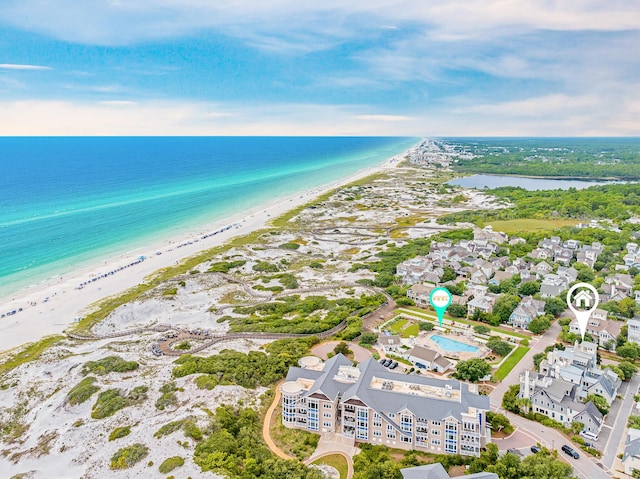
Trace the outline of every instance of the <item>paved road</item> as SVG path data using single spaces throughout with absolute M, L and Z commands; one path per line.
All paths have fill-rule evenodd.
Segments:
M 612 468 L 619 450 L 621 453 L 625 442 L 627 419 L 631 413 L 634 402 L 634 397 L 640 385 L 640 377 L 637 373 L 631 379 L 629 383 L 623 383 L 619 393 L 623 398 L 623 402 L 617 401 L 615 402 L 607 417 L 607 423 L 613 422 L 613 426 L 606 445 L 603 450 L 603 462 L 608 468 Z
M 567 444 L 572 445 L 560 432 L 552 428 L 546 427 L 536 422 L 531 421 L 509 412 L 504 412 L 517 430 L 527 435 L 531 438 L 531 445 L 537 442 L 551 449 L 560 449 L 562 445 Z M 612 476 L 608 474 L 605 470 L 596 464 L 596 460 L 591 458 L 587 454 L 580 450 L 574 445 L 573 447 L 580 452 L 580 459 L 576 459 L 570 458 L 560 451 L 559 456 L 574 467 L 575 474 L 582 479 L 610 479 Z M 505 440 L 499 447 L 508 447 Z
M 546 347 L 554 343 L 561 330 L 561 328 L 556 320 L 540 339 L 530 341 L 530 349 L 527 353 L 505 378 L 496 387 L 490 394 L 490 404 L 493 409 L 501 409 L 502 398 L 511 385 L 519 384 L 519 375 L 523 370 L 533 368 L 533 355 L 543 352 Z

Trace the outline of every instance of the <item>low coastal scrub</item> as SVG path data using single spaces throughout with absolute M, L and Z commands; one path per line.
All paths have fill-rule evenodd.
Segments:
M 70 390 L 67 396 L 67 400 L 70 405 L 75 405 L 83 403 L 91 398 L 93 394 L 100 390 L 100 387 L 93 385 L 97 378 L 90 376 L 86 377 Z
M 228 273 L 231 269 L 242 267 L 246 262 L 246 260 L 237 260 L 239 261 L 225 262 L 216 262 L 212 263 L 207 271 L 208 272 L 213 273 L 211 272 Z
M 120 389 L 110 389 L 101 393 L 98 398 L 92 409 L 91 417 L 95 419 L 100 419 L 108 417 L 112 415 L 119 410 L 125 407 L 141 403 L 146 400 L 148 388 L 145 386 L 139 386 L 132 389 L 128 396 L 122 396 Z
M 185 461 L 182 457 L 178 456 L 174 456 L 169 458 L 162 462 L 162 463 L 159 467 L 159 471 L 164 474 L 168 473 L 177 468 L 183 466 Z
M 320 479 L 324 476 L 320 471 L 310 468 L 299 462 L 281 459 L 274 455 L 263 442 L 255 439 L 261 436 L 261 418 L 258 412 L 250 408 L 242 409 L 237 409 L 231 406 L 220 406 L 216 411 L 213 423 L 212 433 L 195 447 L 194 461 L 204 471 L 209 471 L 233 478 L 240 477 L 244 479 L 280 479 L 284 477 L 294 477 L 300 479 Z
M 302 299 L 297 295 L 288 296 L 272 302 L 246 307 L 236 307 L 233 311 L 246 317 L 233 317 L 225 316 L 224 320 L 228 321 L 232 332 L 246 332 L 250 331 L 288 333 L 311 334 L 326 331 L 336 326 L 351 316 L 362 316 L 375 309 L 385 301 L 384 295 L 377 294 L 372 296 L 363 296 L 359 298 L 344 298 L 336 300 L 330 300 L 323 296 L 308 296 Z
M 211 390 L 215 388 L 218 384 L 218 382 L 215 376 L 211 374 L 204 374 L 197 377 L 195 381 L 196 386 L 200 389 L 207 390 Z
M 156 400 L 155 407 L 160 410 L 164 410 L 166 407 L 174 405 L 177 403 L 177 398 L 175 392 L 179 390 L 176 386 L 175 382 L 171 382 L 165 384 L 161 386 L 159 390 L 162 395 Z
M 285 249 L 291 250 L 295 250 L 299 249 L 301 245 L 297 243 L 289 242 L 280 245 L 280 248 Z
M 110 434 L 108 439 L 109 441 L 113 441 L 120 438 L 128 436 L 130 434 L 131 430 L 130 426 L 126 426 L 122 427 L 119 427 L 113 430 Z
M 259 261 L 253 266 L 253 270 L 257 272 L 278 272 L 279 270 L 278 266 L 276 264 L 270 263 L 266 261 Z
M 176 360 L 177 365 L 172 372 L 175 377 L 182 377 L 193 374 L 203 374 L 210 375 L 211 379 L 221 384 L 235 384 L 249 388 L 254 388 L 258 386 L 266 386 L 275 382 L 286 375 L 289 367 L 296 365 L 299 359 L 308 353 L 309 349 L 318 341 L 315 337 L 292 340 L 285 339 L 276 341 L 265 346 L 267 353 L 256 351 L 251 351 L 246 354 L 230 350 L 223 350 L 218 355 L 207 357 L 184 355 Z M 197 380 L 202 382 L 207 381 L 200 376 Z
M 82 369 L 82 374 L 85 375 L 92 373 L 101 376 L 114 372 L 126 372 L 136 370 L 139 366 L 137 362 L 133 361 L 126 361 L 120 357 L 115 355 L 113 356 L 106 357 L 97 361 L 90 361 L 85 364 Z
M 189 418 L 171 422 L 161 426 L 159 430 L 154 433 L 154 437 L 158 439 L 171 434 L 177 431 L 182 430 L 185 436 L 193 439 L 197 441 L 201 440 L 203 436 L 203 432 L 192 419 Z
M 137 443 L 120 449 L 112 456 L 110 466 L 111 469 L 126 469 L 131 467 L 146 457 L 149 452 L 149 448 L 143 444 Z

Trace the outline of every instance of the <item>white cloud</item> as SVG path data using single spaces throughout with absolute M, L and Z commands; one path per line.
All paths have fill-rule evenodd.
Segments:
M 327 135 L 468 136 L 636 136 L 640 134 L 640 105 L 636 100 L 614 112 L 607 109 L 608 98 L 586 97 L 572 97 L 559 94 L 513 102 L 486 103 L 471 107 L 452 109 L 435 109 L 411 116 L 376 114 L 368 113 L 370 107 L 359 105 L 278 104 L 245 105 L 166 101 L 84 103 L 57 101 L 30 101 L 0 102 L 0 131 L 9 136 L 118 135 Z M 469 104 L 472 99 L 460 99 L 460 103 Z
M 213 29 L 253 41 L 262 36 L 265 47 L 274 48 L 281 41 L 289 42 L 291 47 L 313 47 L 313 42 L 300 45 L 300 38 L 315 39 L 319 48 L 338 39 L 358 37 L 364 30 L 380 30 L 390 25 L 402 31 L 402 24 L 421 25 L 440 40 L 459 40 L 463 38 L 481 38 L 501 36 L 529 30 L 594 31 L 620 31 L 640 28 L 640 10 L 634 0 L 586 0 L 561 2 L 550 0 L 453 0 L 445 2 L 420 2 L 413 0 L 370 0 L 366 2 L 347 2 L 335 0 L 270 0 L 218 0 L 139 0 L 135 2 L 117 2 L 102 0 L 79 2 L 75 0 L 4 0 L 0 6 L 0 17 L 7 23 L 67 40 L 103 44 L 121 44 L 193 33 L 206 29 Z M 277 39 L 269 42 L 266 37 Z
M 397 122 L 403 122 L 415 119 L 409 116 L 396 115 L 382 114 L 368 114 L 366 115 L 359 115 L 354 118 L 359 120 L 372 121 Z
M 51 70 L 52 68 L 45 66 L 32 65 L 24 64 L 0 64 L 0 69 L 7 70 Z

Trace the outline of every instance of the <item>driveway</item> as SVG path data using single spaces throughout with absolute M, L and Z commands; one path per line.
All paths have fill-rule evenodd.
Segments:
M 312 354 L 325 360 L 327 359 L 327 354 L 333 351 L 336 346 L 340 341 L 329 341 L 319 344 L 311 349 Z M 353 351 L 355 361 L 359 363 L 365 361 L 371 357 L 372 353 L 368 349 L 364 348 L 353 342 L 347 342 L 349 349 Z

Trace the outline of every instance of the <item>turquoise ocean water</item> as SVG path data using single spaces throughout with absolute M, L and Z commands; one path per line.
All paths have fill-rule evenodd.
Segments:
M 257 209 L 273 200 L 341 179 L 402 152 L 417 142 L 417 138 L 354 137 L 118 137 L 16 138 L 0 137 L 0 294 L 5 295 L 99 259 L 104 259 L 165 238 L 170 238 L 243 212 Z

